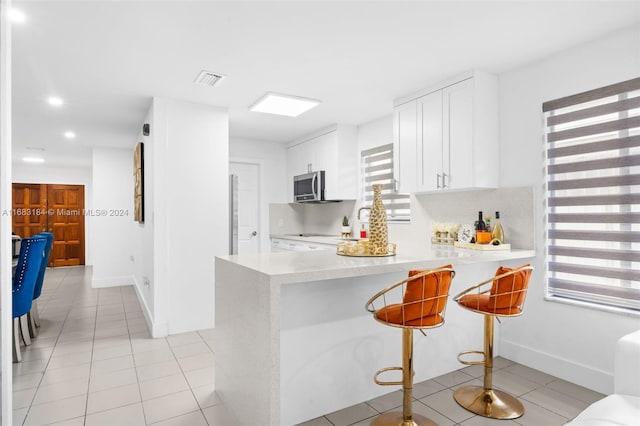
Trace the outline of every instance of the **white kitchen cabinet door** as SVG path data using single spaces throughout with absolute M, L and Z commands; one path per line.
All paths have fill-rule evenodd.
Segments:
M 443 160 L 445 156 L 443 115 L 443 91 L 440 90 L 422 97 L 417 100 L 418 110 L 418 143 L 416 157 L 422 161 L 418 168 L 418 191 L 429 191 L 443 188 L 444 174 L 449 172 L 443 166 Z
M 497 188 L 499 181 L 497 162 L 498 154 L 498 111 L 497 78 L 489 74 L 475 71 L 437 87 L 419 92 L 413 101 L 410 96 L 400 99 L 394 109 L 395 160 L 394 166 L 396 178 L 400 184 L 400 192 L 424 192 L 478 188 Z
M 444 122 L 445 130 L 443 140 L 443 157 L 442 161 L 444 174 L 442 187 L 445 189 L 470 188 L 474 186 L 473 113 L 473 79 L 468 79 L 444 89 L 443 93 L 445 117 Z M 477 144 L 482 143 L 477 140 Z
M 404 193 L 410 193 L 418 191 L 418 178 L 421 174 L 422 167 L 421 160 L 418 156 L 418 144 L 417 125 L 418 121 L 417 112 L 417 101 L 413 100 L 397 107 L 394 110 L 394 179 L 396 180 L 397 192 Z

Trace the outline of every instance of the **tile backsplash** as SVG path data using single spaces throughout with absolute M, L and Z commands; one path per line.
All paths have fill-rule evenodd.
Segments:
M 535 243 L 534 192 L 533 187 L 515 187 L 455 192 L 442 192 L 412 196 L 411 200 L 412 232 L 430 239 L 431 235 L 431 222 L 449 222 L 473 225 L 477 219 L 478 211 L 482 211 L 485 218 L 490 217 L 494 221 L 496 211 L 500 211 L 501 221 L 505 235 L 505 242 L 510 243 L 512 248 L 529 249 L 535 249 Z
M 352 228 L 355 233 L 356 225 L 353 221 L 353 214 L 355 203 L 354 199 L 340 202 L 319 204 L 309 203 L 270 204 L 270 233 L 274 235 L 306 233 L 314 233 L 340 236 L 343 216 L 347 215 L 352 223 Z
M 533 187 L 513 187 L 493 189 L 462 191 L 453 191 L 411 195 L 411 223 L 389 223 L 389 237 L 390 241 L 407 246 L 421 247 L 430 243 L 432 222 L 450 222 L 462 224 L 473 224 L 477 218 L 478 211 L 483 211 L 484 216 L 494 219 L 496 210 L 500 212 L 506 242 L 511 244 L 512 248 L 527 249 L 535 249 L 535 243 L 534 192 Z M 340 235 L 342 216 L 347 215 L 351 221 L 352 230 L 356 236 L 362 224 L 355 219 L 360 202 L 351 200 L 337 203 L 319 204 L 270 204 L 270 234 L 317 233 L 321 234 Z

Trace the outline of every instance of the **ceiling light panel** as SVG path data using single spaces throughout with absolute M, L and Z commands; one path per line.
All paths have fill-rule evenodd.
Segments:
M 265 95 L 248 108 L 252 111 L 281 115 L 292 117 L 296 117 L 320 104 L 321 102 L 317 100 L 295 96 L 273 93 L 270 92 Z
M 64 137 L 68 139 L 75 139 L 76 137 L 76 136 L 75 132 L 71 131 L 67 131 L 64 133 Z
M 13 23 L 23 23 L 26 21 L 26 17 L 24 13 L 17 9 L 13 8 L 9 11 L 9 17 Z
M 222 74 L 203 70 L 198 74 L 194 80 L 194 83 L 207 85 L 213 87 L 219 84 L 226 76 Z
M 54 96 L 52 96 L 48 98 L 47 101 L 51 106 L 58 107 L 62 106 L 64 103 L 64 102 L 61 98 Z
M 43 163 L 46 161 L 42 158 L 38 157 L 24 157 L 21 159 L 25 162 L 30 163 Z

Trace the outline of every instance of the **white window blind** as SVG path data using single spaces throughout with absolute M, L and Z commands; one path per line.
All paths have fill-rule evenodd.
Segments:
M 393 162 L 393 143 L 369 149 L 361 152 L 362 165 L 364 184 L 363 182 L 364 194 L 364 207 L 371 207 L 373 199 L 372 184 L 382 184 L 382 199 L 386 209 L 388 220 L 395 221 L 408 221 L 410 218 L 410 203 L 409 194 L 400 194 L 395 191 Z
M 546 131 L 547 211 L 548 232 L 547 239 L 548 279 L 547 287 L 549 296 L 574 299 L 640 311 L 640 77 L 631 80 L 548 102 L 543 104 Z

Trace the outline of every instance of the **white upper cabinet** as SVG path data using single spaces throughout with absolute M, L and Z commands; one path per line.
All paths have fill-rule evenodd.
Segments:
M 336 125 L 292 142 L 287 149 L 287 174 L 289 193 L 289 199 L 293 201 L 293 177 L 300 174 L 304 174 L 310 171 L 325 170 L 325 200 L 356 199 L 358 190 L 358 167 L 357 130 L 356 126 Z
M 498 187 L 498 101 L 496 76 L 477 71 L 396 101 L 394 111 L 394 143 L 397 154 L 396 175 L 399 192 L 428 192 L 432 191 Z
M 413 100 L 395 108 L 393 121 L 394 129 L 394 177 L 398 192 L 405 193 L 417 192 L 418 188 L 418 179 L 417 136 L 417 111 L 416 107 L 417 101 Z

